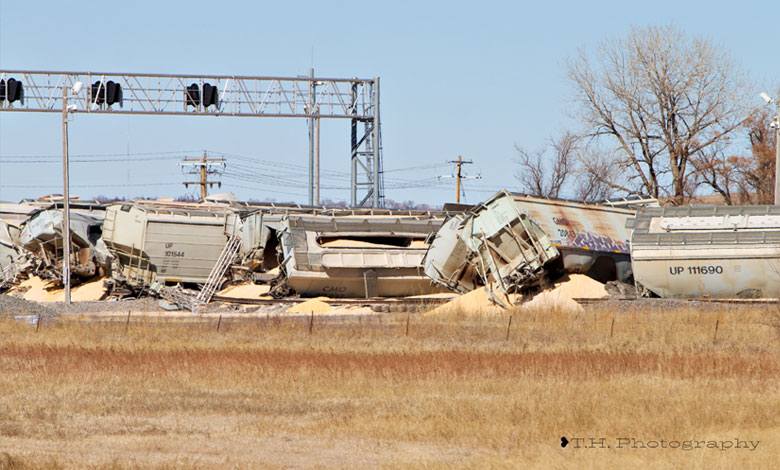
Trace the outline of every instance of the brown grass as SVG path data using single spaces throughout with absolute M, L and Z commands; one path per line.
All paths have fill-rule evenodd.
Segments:
M 171 468 L 593 468 L 664 466 L 683 468 L 771 468 L 780 452 L 780 354 L 780 338 L 772 323 L 772 308 L 741 308 L 653 310 L 610 306 L 575 315 L 564 312 L 514 312 L 508 342 L 506 336 L 509 315 L 489 316 L 455 312 L 442 318 L 412 313 L 406 337 L 406 314 L 342 320 L 317 318 L 309 335 L 309 318 L 276 317 L 242 320 L 191 324 L 163 321 L 102 323 L 71 319 L 39 329 L 4 319 L 0 324 L 0 449 L 0 468 L 98 468 L 102 469 Z M 577 437 L 634 437 L 645 440 L 761 440 L 757 450 L 604 449 L 560 448 L 560 436 Z

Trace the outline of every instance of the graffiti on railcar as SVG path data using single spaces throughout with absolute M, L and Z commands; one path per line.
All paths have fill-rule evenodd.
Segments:
M 564 245 L 579 248 L 586 248 L 593 251 L 627 253 L 629 252 L 629 242 L 616 240 L 608 236 L 600 235 L 590 232 L 585 231 L 583 232 L 578 232 L 567 237 Z

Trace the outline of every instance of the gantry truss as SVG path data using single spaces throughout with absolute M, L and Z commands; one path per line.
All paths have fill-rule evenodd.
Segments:
M 23 98 L 17 101 L 0 100 L 0 112 L 62 112 L 63 84 L 70 90 L 78 81 L 84 85 L 76 94 L 69 92 L 68 105 L 76 105 L 72 112 L 81 113 L 202 116 L 271 117 L 310 118 L 310 128 L 316 118 L 346 119 L 351 121 L 351 205 L 356 206 L 369 205 L 375 207 L 383 206 L 381 147 L 379 109 L 379 79 L 336 78 L 294 77 L 146 74 L 124 73 L 0 70 L 0 80 L 15 79 L 23 84 Z M 205 107 L 205 85 L 216 88 L 217 94 L 214 104 Z M 113 92 L 109 82 L 121 89 L 121 99 L 108 105 L 107 92 Z M 314 146 L 310 144 L 310 203 L 312 203 Z M 197 96 L 187 90 L 194 84 L 200 92 Z

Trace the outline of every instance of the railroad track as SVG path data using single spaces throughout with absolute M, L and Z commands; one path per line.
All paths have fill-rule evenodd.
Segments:
M 452 298 L 445 298 L 385 299 L 370 298 L 368 299 L 337 298 L 324 301 L 333 306 L 364 306 L 381 305 L 402 307 L 419 306 L 436 306 L 448 302 Z M 215 295 L 210 299 L 214 302 L 218 302 L 251 305 L 261 305 L 296 304 L 311 300 L 311 298 L 293 298 L 271 299 L 256 299 L 234 298 Z
M 608 297 L 604 298 L 574 298 L 573 300 L 582 305 L 596 305 L 610 301 L 625 301 L 636 302 L 647 301 L 654 302 L 652 301 L 667 302 L 671 301 L 682 302 L 692 302 L 720 304 L 746 304 L 771 305 L 780 303 L 780 299 L 725 299 L 703 298 L 659 298 L 637 297 Z
M 780 303 L 780 299 L 711 299 L 701 298 L 679 299 L 670 299 L 639 297 L 608 297 L 604 298 L 574 298 L 573 300 L 583 306 L 596 305 L 611 301 L 644 302 L 642 301 L 657 302 L 673 301 L 680 302 L 703 302 L 717 304 L 743 304 L 770 305 Z M 340 298 L 326 300 L 331 306 L 375 306 L 379 305 L 391 307 L 434 307 L 449 302 L 451 298 L 398 299 L 376 298 L 366 299 Z M 217 302 L 251 305 L 273 305 L 286 304 L 293 305 L 313 299 L 307 298 L 257 299 L 244 299 L 218 296 L 214 295 L 212 300 Z

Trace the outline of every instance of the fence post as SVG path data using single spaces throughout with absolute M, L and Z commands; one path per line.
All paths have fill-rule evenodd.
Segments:
M 313 328 L 314 312 L 312 311 L 310 319 L 309 328 L 309 335 L 312 335 Z
M 126 322 L 125 334 L 126 333 L 127 333 L 129 327 L 129 323 L 130 319 L 131 311 L 128 311 Z
M 219 331 L 221 325 L 222 315 L 220 315 L 218 320 L 217 331 Z
M 715 342 L 717 338 L 717 336 L 719 325 L 719 319 L 717 319 L 716 322 L 714 334 L 713 338 L 713 342 Z
M 408 337 L 409 333 L 410 315 L 410 314 L 408 311 L 407 314 L 406 324 L 405 331 L 405 336 Z
M 613 317 L 611 324 L 610 334 L 610 338 L 614 337 L 613 336 L 614 330 L 615 318 Z
M 512 320 L 513 315 L 510 315 L 507 328 L 506 335 L 506 341 L 510 340 L 509 339 L 510 330 L 511 326 Z

